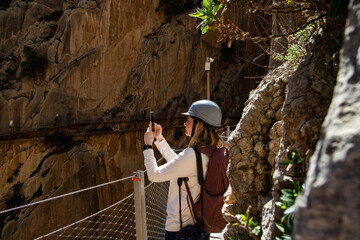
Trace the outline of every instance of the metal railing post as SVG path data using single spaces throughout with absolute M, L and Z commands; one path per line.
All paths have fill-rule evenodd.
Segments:
M 136 171 L 138 172 L 134 172 L 135 177 L 133 178 L 134 186 L 134 192 L 135 214 L 136 236 L 136 240 L 142 240 L 147 239 L 147 233 L 146 212 L 145 196 L 144 183 L 144 172 L 142 171 Z
M 207 99 L 210 100 L 210 64 L 215 60 L 212 58 L 208 57 L 206 58 L 205 67 L 205 72 L 207 72 Z

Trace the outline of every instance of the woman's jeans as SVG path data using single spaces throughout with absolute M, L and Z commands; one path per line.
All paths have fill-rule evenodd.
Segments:
M 165 231 L 165 240 L 176 240 L 176 234 L 179 232 L 173 232 Z M 210 239 L 210 235 L 209 233 L 205 233 L 203 239 L 204 240 L 208 240 Z

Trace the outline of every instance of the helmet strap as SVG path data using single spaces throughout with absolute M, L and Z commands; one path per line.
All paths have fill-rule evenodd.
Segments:
M 197 123 L 197 118 L 193 118 L 194 120 L 193 119 L 193 124 L 192 128 L 191 137 L 193 137 L 195 132 L 195 128 Z

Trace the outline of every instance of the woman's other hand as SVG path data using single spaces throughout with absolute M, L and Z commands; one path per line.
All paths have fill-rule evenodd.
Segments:
M 153 134 L 154 136 L 159 142 L 163 140 L 162 129 L 161 125 L 159 125 L 155 123 L 154 126 L 154 128 L 155 132 Z

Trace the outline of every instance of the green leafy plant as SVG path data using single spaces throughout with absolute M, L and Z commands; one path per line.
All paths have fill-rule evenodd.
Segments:
M 252 206 L 250 205 L 247 210 L 245 214 L 236 214 L 235 217 L 237 221 L 236 223 L 233 223 L 233 226 L 237 226 L 244 232 L 239 233 L 237 237 L 238 238 L 233 238 L 229 237 L 229 239 L 256 239 L 254 240 L 260 239 L 259 236 L 261 232 L 261 226 L 258 226 L 258 222 L 254 221 L 253 217 L 250 216 L 250 213 Z M 244 236 L 245 234 L 246 232 L 248 236 Z
M 242 41 L 249 40 L 262 47 L 266 47 L 269 40 L 281 37 L 281 39 L 290 35 L 294 35 L 299 31 L 305 29 L 309 26 L 316 24 L 325 19 L 329 4 L 323 1 L 316 1 L 316 5 L 313 0 L 290 0 L 286 1 L 281 4 L 272 4 L 272 1 L 242 0 L 201 0 L 201 6 L 196 11 L 189 16 L 201 19 L 202 21 L 198 26 L 204 35 L 209 29 L 215 29 L 219 31 L 218 42 L 227 42 L 228 47 L 231 47 L 232 42 L 236 40 L 240 40 Z M 267 15 L 277 13 L 284 14 L 291 14 L 301 12 L 305 13 L 310 10 L 314 11 L 314 16 L 318 16 L 315 18 L 309 18 L 303 25 L 299 27 L 297 31 L 293 31 L 276 35 L 260 36 L 255 35 L 251 36 L 249 32 L 240 26 L 235 25 L 234 20 L 230 16 L 225 19 L 224 14 L 230 6 L 242 9 L 246 12 L 255 14 L 259 13 Z M 295 48 L 291 46 L 288 58 L 293 54 L 300 52 Z M 275 58 L 280 58 L 285 59 L 285 56 L 275 56 Z
M 197 10 L 195 13 L 189 14 L 189 16 L 194 17 L 201 19 L 202 19 L 202 22 L 196 27 L 198 28 L 200 27 L 202 34 L 205 34 L 209 28 L 212 23 L 216 21 L 220 21 L 217 15 L 218 12 L 223 6 L 220 2 L 211 0 L 203 0 L 201 4 L 201 8 L 197 8 Z
M 303 189 L 305 187 L 298 181 L 294 181 L 294 189 L 285 189 L 281 190 L 282 194 L 280 198 L 281 201 L 275 202 L 276 206 L 280 207 L 284 212 L 280 223 L 276 223 L 277 228 L 284 234 L 280 237 L 276 237 L 276 240 L 291 240 L 291 236 L 293 231 L 293 219 L 295 208 L 295 201 L 297 197 Z M 287 154 L 288 160 L 280 162 L 281 165 L 287 165 L 291 164 L 295 165 L 295 170 L 299 175 L 300 169 L 298 166 L 304 159 L 300 157 L 298 152 L 295 150 L 290 150 Z
M 300 157 L 299 153 L 295 150 L 293 149 L 287 152 L 287 161 L 283 161 L 279 162 L 279 165 L 287 165 L 292 164 L 294 166 L 294 170 L 295 176 L 300 176 L 300 165 L 303 161 L 304 159 Z
M 293 231 L 293 218 L 295 207 L 295 201 L 297 197 L 303 189 L 303 185 L 299 182 L 298 181 L 294 183 L 294 189 L 285 189 L 281 190 L 282 194 L 283 195 L 279 198 L 282 200 L 277 202 L 274 204 L 284 210 L 283 216 L 281 219 L 281 223 L 276 223 L 277 228 L 284 234 L 280 237 L 276 237 L 276 240 L 291 240 L 291 236 Z
M 253 217 L 250 217 L 249 219 L 249 211 L 246 211 L 245 215 L 243 214 L 239 214 L 235 216 L 240 220 L 241 224 L 242 224 L 251 228 L 251 232 L 256 235 L 258 235 L 259 234 L 261 230 L 260 226 L 258 226 L 258 223 L 253 220 Z
M 305 46 L 308 41 L 314 33 L 316 28 L 314 24 L 308 24 L 304 29 L 300 30 L 293 34 L 289 35 L 288 40 L 289 43 L 288 48 L 285 55 L 281 54 L 274 55 L 273 58 L 279 61 L 285 62 L 285 61 L 293 63 L 294 65 L 293 69 L 296 71 L 299 63 L 305 57 L 306 51 Z

